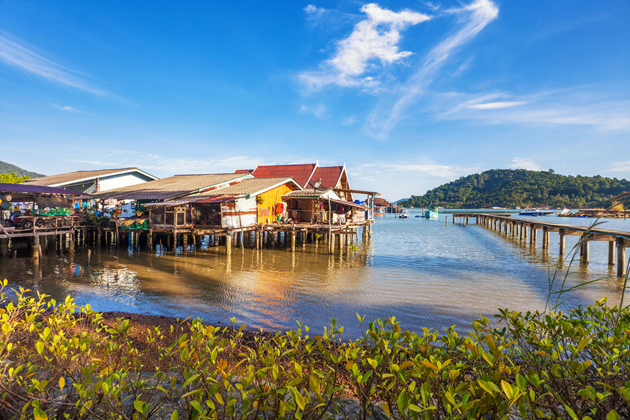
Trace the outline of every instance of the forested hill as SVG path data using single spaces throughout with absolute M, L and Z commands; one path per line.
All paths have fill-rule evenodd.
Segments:
M 407 207 L 426 207 L 430 205 L 446 208 L 479 208 L 491 206 L 506 207 L 547 205 L 572 208 L 597 207 L 608 207 L 613 197 L 630 190 L 630 181 L 598 176 L 593 177 L 560 175 L 551 171 L 541 171 L 498 169 L 467 176 L 433 189 L 421 196 L 414 196 L 398 204 Z
M 19 167 L 12 164 L 0 161 L 0 174 L 10 174 L 15 173 L 19 176 L 27 176 L 33 178 L 43 177 L 44 175 L 38 173 L 25 170 Z

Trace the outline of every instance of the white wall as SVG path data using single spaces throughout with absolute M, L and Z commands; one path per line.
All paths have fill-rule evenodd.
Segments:
M 221 203 L 222 217 L 222 227 L 227 228 L 234 228 L 254 226 L 257 221 L 257 205 L 254 197 L 248 199 L 244 198 L 238 199 L 234 202 Z M 239 211 L 241 213 L 239 219 Z
M 147 182 L 145 177 L 137 173 L 132 172 L 114 177 L 104 178 L 99 179 L 99 192 L 115 189 Z

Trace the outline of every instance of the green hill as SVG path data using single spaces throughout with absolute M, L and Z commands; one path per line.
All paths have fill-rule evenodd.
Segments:
M 426 207 L 430 205 L 446 208 L 480 208 L 486 206 L 508 207 L 544 205 L 575 208 L 594 207 L 608 207 L 613 197 L 630 190 L 630 181 L 604 177 L 568 176 L 556 174 L 552 171 L 541 171 L 497 169 L 467 176 L 428 191 L 423 196 L 414 196 L 400 203 L 403 207 Z
M 38 173 L 25 170 L 19 167 L 6 162 L 0 161 L 0 174 L 10 174 L 15 173 L 19 176 L 27 176 L 31 178 L 36 178 L 46 176 Z

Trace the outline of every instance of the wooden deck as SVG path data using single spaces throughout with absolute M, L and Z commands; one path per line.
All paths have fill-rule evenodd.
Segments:
M 468 224 L 470 220 L 474 218 L 477 224 L 505 234 L 523 241 L 527 239 L 528 235 L 530 244 L 535 244 L 538 236 L 538 231 L 542 230 L 542 250 L 548 250 L 550 233 L 559 233 L 559 256 L 565 256 L 565 236 L 580 236 L 578 244 L 580 251 L 580 263 L 589 264 L 589 241 L 605 241 L 609 243 L 608 264 L 613 266 L 617 263 L 617 276 L 626 277 L 626 248 L 630 248 L 630 232 L 600 228 L 600 227 L 581 226 L 512 217 L 508 215 L 460 213 L 461 214 L 453 214 L 453 224 L 458 217 L 461 223 Z

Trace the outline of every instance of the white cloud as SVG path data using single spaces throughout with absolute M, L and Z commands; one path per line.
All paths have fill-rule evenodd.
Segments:
M 451 56 L 456 52 L 458 48 L 470 41 L 492 21 L 498 16 L 498 9 L 494 3 L 489 0 L 475 0 L 472 4 L 456 9 L 449 9 L 447 13 L 458 15 L 464 24 L 457 32 L 440 43 L 431 50 L 418 70 L 410 77 L 406 83 L 397 89 L 397 94 L 388 101 L 384 101 L 371 112 L 366 123 L 366 128 L 371 135 L 378 137 L 386 137 L 403 116 L 404 112 L 423 94 L 425 89 L 437 76 L 439 71 Z
M 526 104 L 528 103 L 524 101 L 501 101 L 499 102 L 492 102 L 470 105 L 467 107 L 471 109 L 484 110 L 491 110 L 509 108 Z
M 352 33 L 346 38 L 338 42 L 335 55 L 330 59 L 322 63 L 318 71 L 305 72 L 299 75 L 300 82 L 310 91 L 317 91 L 329 85 L 337 85 L 345 87 L 353 87 L 374 88 L 379 85 L 378 77 L 366 74 L 378 67 L 375 62 L 383 66 L 390 65 L 400 61 L 413 53 L 408 51 L 400 51 L 398 45 L 401 38 L 401 32 L 408 27 L 430 19 L 428 15 L 408 10 L 397 12 L 381 8 L 377 4 L 371 3 L 363 6 L 360 10 L 368 16 L 356 24 Z M 321 15 L 323 9 L 310 5 L 305 9 L 310 15 Z
M 307 114 L 311 114 L 321 120 L 327 118 L 327 107 L 323 104 L 319 104 L 315 105 L 301 105 L 299 109 L 301 113 Z
M 356 123 L 356 116 L 352 115 L 352 116 L 347 117 L 342 120 L 342 125 L 347 126 L 348 126 L 352 125 Z
M 83 111 L 77 109 L 72 107 L 73 106 L 62 106 L 55 104 L 51 103 L 50 105 L 53 107 L 63 111 L 71 112 L 76 113 L 83 113 Z
M 613 163 L 609 169 L 610 171 L 617 172 L 629 172 L 630 174 L 630 161 L 626 161 L 624 162 L 619 162 Z
M 530 158 L 515 157 L 511 160 L 510 169 L 523 169 L 535 171 L 540 171 L 541 167 Z
M 13 37 L 11 37 L 6 34 L 0 34 L 0 62 L 18 69 L 25 72 L 36 75 L 45 79 L 99 96 L 112 96 L 105 91 L 93 86 L 85 80 L 85 75 L 64 66 L 44 56 L 33 48 Z

